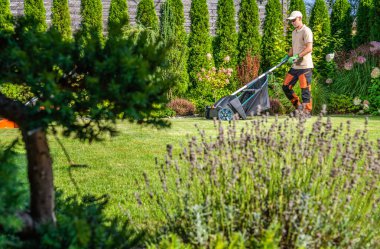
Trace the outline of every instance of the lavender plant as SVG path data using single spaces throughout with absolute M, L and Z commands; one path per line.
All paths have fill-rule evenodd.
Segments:
M 350 122 L 336 126 L 332 124 L 330 118 L 320 115 L 309 130 L 303 117 L 290 117 L 280 121 L 277 117 L 274 122 L 268 122 L 268 115 L 246 123 L 240 130 L 235 121 L 226 126 L 219 122 L 215 121 L 216 136 L 207 136 L 203 130 L 199 129 L 199 136 L 190 138 L 178 156 L 174 155 L 172 146 L 168 145 L 164 162 L 156 161 L 158 174 L 162 184 L 162 189 L 153 188 L 149 183 L 150 176 L 144 173 L 146 185 L 143 191 L 135 194 L 146 194 L 150 196 L 150 203 L 143 203 L 139 197 L 139 205 L 154 205 L 166 216 L 162 228 L 162 233 L 177 234 L 184 242 L 196 247 L 213 248 L 221 235 L 231 243 L 236 239 L 236 234 L 240 234 L 245 242 L 238 248 L 264 248 L 266 244 L 274 248 L 380 248 L 380 231 L 376 228 L 380 222 L 380 188 L 380 138 L 376 142 L 368 140 L 367 119 L 362 130 L 351 131 Z

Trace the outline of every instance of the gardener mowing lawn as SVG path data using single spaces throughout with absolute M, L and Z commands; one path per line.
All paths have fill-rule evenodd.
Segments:
M 311 116 L 312 107 L 311 84 L 313 64 L 311 53 L 312 51 L 313 36 L 312 32 L 302 21 L 302 13 L 299 11 L 293 11 L 287 19 L 291 21 L 292 24 L 295 28 L 292 33 L 292 46 L 283 60 L 288 59 L 288 63 L 292 64 L 292 66 L 285 78 L 283 85 L 283 90 L 285 94 L 297 110 L 303 112 L 307 116 Z M 293 88 L 298 80 L 300 81 L 300 87 L 302 91 L 302 105 L 299 98 L 294 92 Z

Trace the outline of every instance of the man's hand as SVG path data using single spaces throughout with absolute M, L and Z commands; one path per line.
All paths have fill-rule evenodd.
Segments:
M 299 55 L 297 54 L 291 57 L 289 57 L 288 62 L 289 64 L 293 64 L 295 60 L 297 60 L 299 57 Z
M 289 59 L 289 55 L 287 55 L 281 59 L 281 61 L 288 60 Z

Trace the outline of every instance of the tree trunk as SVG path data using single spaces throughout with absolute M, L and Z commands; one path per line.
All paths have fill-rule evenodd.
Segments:
M 27 154 L 28 168 L 28 175 L 30 187 L 30 201 L 31 215 L 34 221 L 38 223 L 55 223 L 56 220 L 54 212 L 54 190 L 53 177 L 52 162 L 49 150 L 46 134 L 45 130 L 38 130 L 29 134 L 25 131 L 22 132 Z
M 55 223 L 54 202 L 54 188 L 53 179 L 52 162 L 50 154 L 45 130 L 41 129 L 37 129 L 30 131 L 29 125 L 34 117 L 30 117 L 28 107 L 17 101 L 11 99 L 0 93 L 0 115 L 18 124 L 21 130 L 27 154 L 28 168 L 28 176 L 30 187 L 30 200 L 31 216 L 33 220 L 33 223 Z

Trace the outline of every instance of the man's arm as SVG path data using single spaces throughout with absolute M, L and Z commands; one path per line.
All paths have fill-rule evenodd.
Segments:
M 293 50 L 292 46 L 289 50 L 288 55 L 289 57 L 293 56 Z
M 312 43 L 310 42 L 308 43 L 306 43 L 306 47 L 300 54 L 299 52 L 299 57 L 303 57 L 307 54 L 312 52 Z

